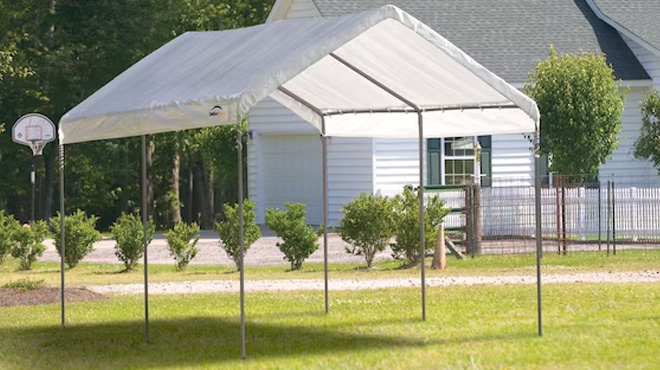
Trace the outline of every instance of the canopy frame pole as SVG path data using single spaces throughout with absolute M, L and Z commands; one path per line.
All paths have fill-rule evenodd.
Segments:
M 541 265 L 540 265 L 542 249 L 542 223 L 541 190 L 540 150 L 540 135 L 538 122 L 537 121 L 534 143 L 535 147 L 534 149 L 535 183 L 535 216 L 536 240 L 537 284 L 537 304 L 538 326 L 538 334 L 541 338 L 543 334 L 542 319 L 542 297 L 541 274 Z
M 322 160 L 323 196 L 323 243 L 324 265 L 324 293 L 325 313 L 329 314 L 329 294 L 328 271 L 328 204 L 329 200 L 328 193 L 328 150 L 327 146 L 328 142 L 328 138 L 325 134 L 325 117 L 322 116 Z
M 420 183 L 418 191 L 419 199 L 419 213 L 420 221 L 419 225 L 420 233 L 420 249 L 421 281 L 422 316 L 422 321 L 426 321 L 426 302 L 425 269 L 425 221 L 424 194 L 424 183 L 423 160 L 424 145 L 423 126 L 423 116 L 422 112 L 418 110 L 417 112 L 418 118 L 418 128 L 419 136 L 418 140 L 419 154 L 419 183 Z
M 239 256 L 240 290 L 240 320 L 241 342 L 241 359 L 246 359 L 246 344 L 245 321 L 245 304 L 244 300 L 245 292 L 244 261 L 244 212 L 243 189 L 243 184 L 242 151 L 243 147 L 242 140 L 242 120 L 239 118 L 236 128 L 237 133 L 236 140 L 237 155 L 238 195 L 239 219 Z
M 370 82 L 412 108 L 418 115 L 418 129 L 419 135 L 418 139 L 419 151 L 419 178 L 420 182 L 418 191 L 420 220 L 420 251 L 421 273 L 421 287 L 422 321 L 426 321 L 426 305 L 425 282 L 424 254 L 425 250 L 424 205 L 424 191 L 423 154 L 424 141 L 423 128 L 423 110 L 411 101 L 358 68 L 334 53 L 328 54 L 342 64 Z
M 59 176 L 60 184 L 59 188 L 60 194 L 60 251 L 60 263 L 61 293 L 61 326 L 65 327 L 66 322 L 65 317 L 65 198 L 64 183 L 65 179 L 64 172 L 64 165 L 65 161 L 64 152 L 64 145 L 60 140 L 59 151 Z
M 148 281 L 148 221 L 147 180 L 147 139 L 146 135 L 141 135 L 141 160 L 142 164 L 141 168 L 142 198 L 142 207 L 141 211 L 142 215 L 143 231 L 143 248 L 144 252 L 143 256 L 144 272 L 144 294 L 145 326 L 144 331 L 145 337 L 144 339 L 145 343 L 149 343 L 149 304 Z
M 327 140 L 325 123 L 325 114 L 315 106 L 289 90 L 279 85 L 278 90 L 317 114 L 321 119 L 322 162 L 323 194 L 323 242 L 324 264 L 324 299 L 325 313 L 329 314 L 329 293 L 328 270 L 328 237 L 327 233 L 328 225 L 328 201 L 327 154 Z

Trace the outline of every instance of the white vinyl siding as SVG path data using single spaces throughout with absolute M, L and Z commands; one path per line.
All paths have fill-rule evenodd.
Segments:
M 416 187 L 419 183 L 419 164 L 418 143 L 417 139 L 392 139 L 374 138 L 374 193 L 384 195 L 392 195 L 400 193 L 405 185 L 412 185 Z M 423 169 L 426 178 L 426 158 Z M 426 153 L 426 145 L 424 145 L 424 153 Z
M 637 43 L 631 39 L 621 34 L 622 37 L 649 75 L 653 79 L 656 90 L 660 88 L 660 57 L 659 57 Z
M 641 161 L 634 158 L 633 151 L 634 142 L 639 136 L 641 125 L 641 112 L 639 107 L 640 103 L 644 96 L 646 88 L 631 88 L 628 94 L 622 118 L 623 126 L 620 136 L 620 144 L 619 148 L 615 150 L 611 160 L 607 161 L 600 169 L 600 175 L 601 181 L 606 181 L 613 175 L 616 180 L 628 182 L 636 182 L 642 185 L 647 185 L 651 179 L 658 183 L 658 179 L 655 175 L 656 171 L 649 161 Z
M 533 164 L 534 166 L 533 154 L 531 150 L 531 143 L 523 134 L 513 134 L 509 135 L 492 135 L 492 186 L 531 185 L 533 181 Z
M 328 184 L 329 206 L 329 226 L 338 226 L 338 221 L 342 216 L 342 211 L 344 204 L 348 203 L 363 193 L 371 194 L 373 183 L 373 154 L 371 138 L 351 138 L 333 137 L 328 139 Z

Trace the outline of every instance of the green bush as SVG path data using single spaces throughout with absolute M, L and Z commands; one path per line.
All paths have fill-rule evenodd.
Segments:
M 183 271 L 199 251 L 196 247 L 196 245 L 200 238 L 199 232 L 200 228 L 196 223 L 188 224 L 182 222 L 177 224 L 174 228 L 168 231 L 165 235 L 170 253 L 175 258 L 176 264 L 177 271 Z
M 13 245 L 11 251 L 12 257 L 20 259 L 20 270 L 30 270 L 33 262 L 35 262 L 37 258 L 43 255 L 45 248 L 42 244 L 48 233 L 48 229 L 46 223 L 42 221 L 38 221 L 15 229 L 12 234 L 13 236 Z
M 239 220 L 238 209 L 238 203 L 232 206 L 225 204 L 223 208 L 226 220 L 216 223 L 216 229 L 220 238 L 220 247 L 224 249 L 227 254 L 234 262 L 238 269 L 240 269 L 240 261 L 238 229 Z M 252 244 L 261 237 L 260 229 L 256 222 L 255 203 L 249 200 L 244 200 L 244 255 Z
M 5 210 L 0 210 L 0 264 L 4 262 L 5 257 L 9 254 L 12 248 L 13 244 L 13 234 L 16 229 L 20 228 L 20 224 L 16 221 L 12 215 L 5 214 Z
M 344 216 L 339 222 L 339 234 L 343 240 L 352 245 L 346 248 L 346 252 L 357 255 L 363 255 L 369 268 L 371 267 L 376 253 L 384 251 L 390 240 L 393 235 L 394 218 L 393 205 L 391 200 L 386 197 L 362 194 L 360 196 L 344 206 L 343 211 Z
M 266 225 L 282 239 L 283 243 L 276 243 L 277 247 L 283 252 L 286 260 L 290 262 L 292 271 L 301 269 L 303 261 L 319 248 L 318 238 L 322 231 L 322 226 L 315 232 L 313 228 L 305 223 L 305 205 L 301 203 L 286 203 L 286 211 L 275 209 L 268 209 L 266 212 L 265 221 Z
M 78 210 L 71 215 L 65 216 L 64 220 L 65 228 L 65 262 L 70 268 L 74 268 L 86 255 L 93 251 L 93 244 L 102 239 L 101 235 L 95 228 L 98 217 L 92 215 L 88 217 L 83 210 Z M 52 236 L 54 240 L 57 251 L 61 257 L 60 222 L 60 213 L 50 219 L 53 229 Z
M 26 279 L 20 279 L 18 280 L 7 283 L 2 286 L 3 288 L 23 290 L 23 291 L 32 290 L 36 290 L 40 288 L 45 284 L 43 279 L 38 280 Z
M 419 225 L 419 205 L 418 192 L 414 191 L 408 186 L 404 188 L 403 193 L 396 196 L 393 202 L 395 212 L 394 221 L 394 230 L 396 237 L 396 242 L 391 244 L 394 258 L 405 258 L 409 266 L 418 265 L 423 258 L 420 254 L 419 247 L 420 238 Z M 433 249 L 437 241 L 438 235 L 438 229 L 444 218 L 450 210 L 444 207 L 444 202 L 439 199 L 437 195 L 427 199 L 425 207 L 425 218 L 424 222 L 425 228 L 425 250 L 428 251 Z
M 125 271 L 132 270 L 144 253 L 144 233 L 142 221 L 138 215 L 122 213 L 115 223 L 111 227 L 111 232 L 116 242 L 115 253 L 119 260 L 124 263 Z M 153 236 L 155 232 L 155 227 L 153 221 L 149 220 L 147 227 L 147 244 L 153 240 Z

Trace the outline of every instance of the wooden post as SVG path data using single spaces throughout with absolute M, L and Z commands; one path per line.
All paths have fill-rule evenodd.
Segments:
M 431 267 L 433 269 L 437 269 L 444 270 L 446 267 L 446 251 L 444 231 L 444 224 L 441 224 L 438 229 L 438 238 L 435 246 L 433 259 Z

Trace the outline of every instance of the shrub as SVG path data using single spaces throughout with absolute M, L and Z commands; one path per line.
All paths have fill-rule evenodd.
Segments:
M 177 270 L 182 272 L 186 268 L 190 261 L 195 257 L 199 250 L 195 247 L 200 238 L 199 232 L 200 228 L 196 223 L 188 224 L 182 222 L 177 224 L 174 228 L 168 231 L 165 235 L 168 243 L 168 247 L 171 255 L 175 258 Z
M 238 228 L 239 221 L 238 208 L 238 203 L 231 206 L 227 203 L 223 207 L 226 220 L 216 223 L 216 229 L 220 238 L 220 247 L 224 249 L 227 254 L 234 262 L 238 269 L 240 269 L 240 262 Z M 261 237 L 260 229 L 256 222 L 255 203 L 249 200 L 244 200 L 244 255 L 252 244 Z
M 7 215 L 4 210 L 0 210 L 0 264 L 4 261 L 5 257 L 9 254 L 12 248 L 13 244 L 13 234 L 16 229 L 20 228 L 20 224 L 16 221 L 12 215 Z
M 42 243 L 48 233 L 48 229 L 46 223 L 42 221 L 38 221 L 15 229 L 12 234 L 13 236 L 13 245 L 11 251 L 12 257 L 20 259 L 20 270 L 30 270 L 32 263 L 36 261 L 37 257 L 42 256 L 45 249 Z
M 286 260 L 290 262 L 291 266 L 291 270 L 299 270 L 302 266 L 303 261 L 319 248 L 318 238 L 322 231 L 322 226 L 315 233 L 312 227 L 305 224 L 305 205 L 301 203 L 286 203 L 286 211 L 275 209 L 268 209 L 266 212 L 265 221 L 266 225 L 282 239 L 283 243 L 276 243 L 277 247 L 283 252 Z
M 343 209 L 344 216 L 339 222 L 339 234 L 343 240 L 352 245 L 346 248 L 346 252 L 357 255 L 363 255 L 366 261 L 368 269 L 370 268 L 377 252 L 382 252 L 385 248 L 393 235 L 394 215 L 392 201 L 386 197 L 362 194 L 360 196 L 344 206 Z
M 65 228 L 65 262 L 70 268 L 74 268 L 86 255 L 93 251 L 93 244 L 102 239 L 101 235 L 95 228 L 98 217 L 92 215 L 88 217 L 83 210 L 78 210 L 71 215 L 65 216 L 64 220 Z M 58 211 L 58 214 L 50 220 L 53 229 L 52 236 L 54 240 L 57 252 L 61 257 L 60 222 L 60 215 Z
M 122 213 L 115 223 L 111 227 L 111 232 L 116 242 L 115 253 L 119 260 L 124 263 L 125 271 L 132 270 L 144 253 L 144 236 L 143 225 L 138 215 Z M 153 221 L 149 220 L 147 227 L 147 243 L 150 243 L 153 239 L 155 228 Z
M 2 286 L 3 288 L 23 290 L 23 291 L 32 290 L 36 290 L 40 288 L 45 284 L 43 279 L 38 280 L 26 279 L 20 279 L 18 280 L 7 283 Z
M 405 258 L 409 266 L 417 265 L 424 257 L 420 256 L 419 249 L 420 236 L 419 227 L 419 205 L 418 192 L 414 191 L 408 185 L 404 190 L 402 194 L 396 196 L 393 202 L 395 212 L 394 221 L 394 230 L 396 237 L 396 242 L 391 244 L 394 258 Z M 432 250 L 437 242 L 438 234 L 438 228 L 445 216 L 449 213 L 449 209 L 444 208 L 444 202 L 439 199 L 437 195 L 427 199 L 425 207 L 425 243 L 424 247 L 426 251 Z

